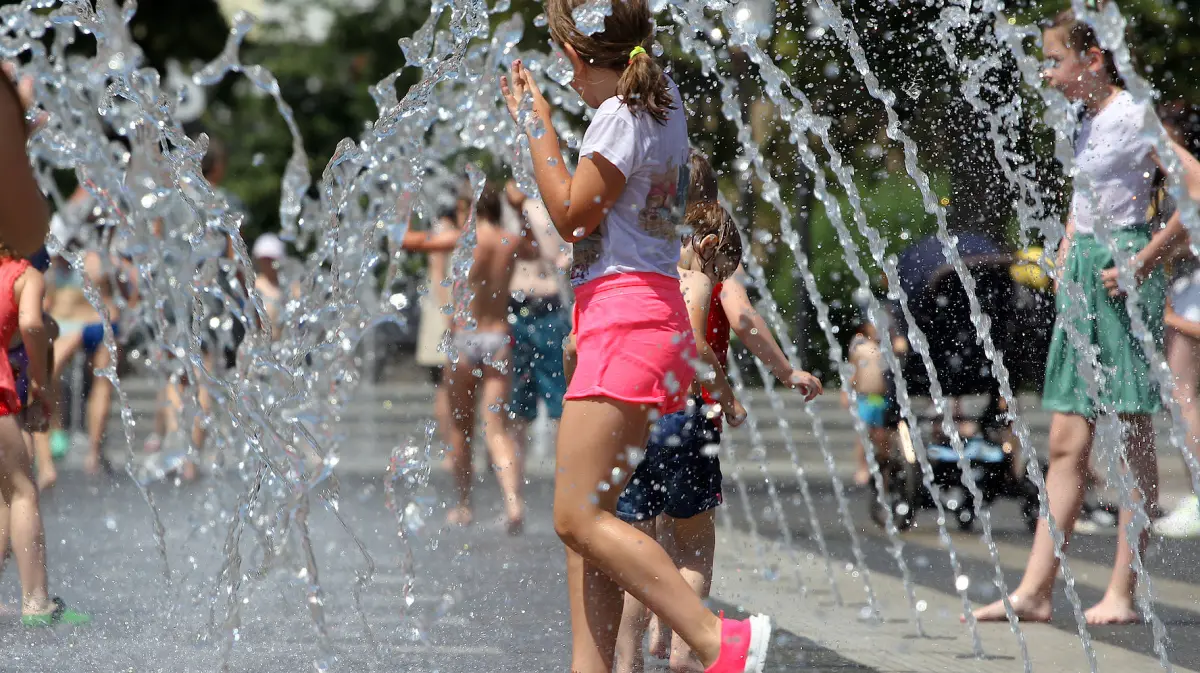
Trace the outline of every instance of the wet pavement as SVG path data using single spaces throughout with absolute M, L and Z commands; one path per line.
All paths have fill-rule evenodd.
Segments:
M 361 615 L 355 608 L 353 587 L 367 562 L 331 515 L 316 511 L 311 518 L 332 654 L 331 671 L 567 671 L 569 647 L 562 553 L 549 517 L 550 483 L 540 480 L 530 485 L 530 520 L 523 537 L 506 536 L 499 522 L 499 512 L 480 507 L 478 523 L 466 529 L 431 529 L 415 550 L 417 576 L 412 607 L 406 610 L 395 519 L 385 508 L 381 480 L 353 477 L 343 479 L 341 515 L 367 548 L 376 565 L 375 575 L 361 590 Z M 209 630 L 210 607 L 227 527 L 210 525 L 217 504 L 209 484 L 153 488 L 156 505 L 167 532 L 168 581 L 153 539 L 148 505 L 127 480 L 90 479 L 71 471 L 44 501 L 53 592 L 96 617 L 93 625 L 27 632 L 10 614 L 0 632 L 0 671 L 215 671 L 221 669 L 219 633 Z M 230 671 L 310 671 L 323 655 L 306 603 L 307 584 L 294 563 L 245 582 L 240 628 L 228 662 Z M 805 660 L 809 671 L 871 671 L 798 635 L 779 631 L 770 670 L 792 670 L 789 662 Z M 12 564 L 0 583 L 0 595 L 8 606 L 16 605 L 19 592 Z M 245 568 L 254 568 L 260 560 L 252 545 L 243 545 Z M 486 484 L 479 493 L 480 503 L 497 502 L 495 490 Z M 717 602 L 713 606 L 735 612 L 739 606 Z
M 309 583 L 292 548 L 284 563 L 252 573 L 243 582 L 240 622 L 225 622 L 224 596 L 214 594 L 236 495 L 214 478 L 186 486 L 157 485 L 151 490 L 166 532 L 166 563 L 155 546 L 150 509 L 127 477 L 92 480 L 78 473 L 78 450 L 65 461 L 61 483 L 44 501 L 53 592 L 97 617 L 91 628 L 26 632 L 11 614 L 0 620 L 0 671 L 217 671 L 272 671 L 313 670 L 315 660 L 345 671 L 566 671 L 569 651 L 562 554 L 549 518 L 551 461 L 531 458 L 530 518 L 525 535 L 513 539 L 502 532 L 494 483 L 482 468 L 477 524 L 467 529 L 443 529 L 439 509 L 414 546 L 417 580 L 408 606 L 404 598 L 403 556 L 395 518 L 385 507 L 382 476 L 391 447 L 414 435 L 428 414 L 428 387 L 407 386 L 377 392 L 343 420 L 353 431 L 340 456 L 340 515 L 369 553 L 375 572 L 367 579 L 368 561 L 333 514 L 314 506 L 311 522 L 328 646 L 324 651 L 309 609 Z M 803 424 L 803 412 L 788 404 L 797 461 L 805 469 L 844 600 L 840 607 L 816 579 L 804 589 L 788 583 L 793 559 L 823 562 L 796 484 L 795 468 L 779 436 L 754 461 L 725 466 L 726 504 L 718 519 L 725 552 L 714 586 L 714 609 L 778 610 L 780 625 L 768 671 L 1018 671 L 1022 663 L 1011 653 L 988 660 L 973 660 L 947 552 L 939 540 L 931 511 L 924 511 L 901 541 L 917 594 L 930 605 L 923 617 L 943 640 L 910 641 L 907 604 L 888 539 L 867 517 L 869 492 L 851 489 L 849 507 L 866 566 L 856 564 L 849 533 L 841 518 L 819 447 Z M 1200 667 L 1200 540 L 1155 542 L 1148 561 L 1171 660 L 1180 670 Z M 1077 536 L 1069 553 L 1085 608 L 1099 598 L 1109 577 L 1115 530 Z M 1112 661 L 1100 671 L 1159 669 L 1148 626 L 1091 628 L 1091 636 Z M 998 554 L 1009 586 L 1016 586 L 1031 540 L 1014 501 L 999 501 L 993 510 Z M 989 552 L 980 541 L 975 533 L 950 532 L 975 604 L 997 598 Z M 1039 651 L 1082 651 L 1073 616 L 1060 587 L 1053 624 L 1022 628 Z M 834 405 L 822 405 L 837 474 L 849 477 L 851 435 Z M 889 620 L 880 628 L 861 620 L 865 572 Z M 1188 483 L 1170 461 L 1163 461 L 1167 501 L 1186 493 Z M 991 651 L 1012 649 L 1008 624 L 981 626 Z M 145 419 L 152 408 L 153 390 L 130 384 L 136 418 Z M 13 607 L 18 594 L 14 563 L 0 579 L 0 600 Z M 242 568 L 259 570 L 262 555 L 248 533 L 242 548 Z M 871 647 L 890 627 L 901 649 L 885 658 Z M 784 515 L 782 526 L 766 487 L 769 479 Z M 237 633 L 231 652 L 222 657 L 223 633 Z M 1034 671 L 1077 670 L 1070 666 L 1046 665 L 1042 656 Z M 435 474 L 436 494 L 450 493 L 445 475 Z M 746 438 L 730 433 L 744 461 Z M 108 453 L 116 459 L 127 449 L 114 441 Z M 796 548 L 781 547 L 785 529 Z
M 417 575 L 412 606 L 406 610 L 396 521 L 385 506 L 381 480 L 351 475 L 342 479 L 341 516 L 365 545 L 375 564 L 375 574 L 360 590 L 361 614 L 355 607 L 354 587 L 368 565 L 348 534 L 328 512 L 315 511 L 311 519 L 334 671 L 565 671 L 568 663 L 568 633 L 561 551 L 549 519 L 550 483 L 538 477 L 529 485 L 530 519 L 525 535 L 514 538 L 502 532 L 495 488 L 485 480 L 478 495 L 478 523 L 466 529 L 442 529 L 438 512 L 414 550 Z M 53 591 L 97 618 L 92 627 L 28 632 L 6 616 L 10 628 L 0 629 L 0 670 L 220 671 L 219 630 L 209 630 L 210 612 L 227 526 L 211 524 L 223 498 L 212 481 L 183 487 L 155 486 L 155 502 L 167 532 L 168 581 L 153 539 L 148 505 L 126 479 L 94 480 L 70 471 L 45 502 Z M 311 670 L 323 653 L 306 604 L 308 584 L 294 561 L 243 582 L 244 602 L 228 671 Z M 1172 661 L 1186 668 L 1200 666 L 1200 623 L 1195 609 L 1200 542 L 1163 542 L 1150 565 L 1156 577 L 1172 581 L 1158 590 L 1168 602 L 1156 610 L 1167 625 Z M 876 671 L 785 627 L 777 634 L 770 671 Z M 904 536 L 905 554 L 920 592 L 953 593 L 953 580 L 929 519 Z M 1084 602 L 1097 600 L 1106 579 L 1112 536 L 1081 536 L 1072 550 Z M 990 562 L 972 535 L 953 535 L 976 601 L 989 598 Z M 852 560 L 848 536 L 837 517 L 828 483 L 813 483 L 828 544 L 839 566 Z M 995 514 L 1007 580 L 1015 583 L 1029 538 L 1000 505 Z M 883 536 L 863 517 L 858 529 L 872 576 L 899 576 Z M 1147 627 L 1116 627 L 1091 629 L 1096 641 L 1154 657 Z M 813 551 L 806 514 L 794 504 L 790 484 L 779 483 L 789 527 L 801 551 Z M 760 484 L 747 492 L 756 531 L 767 542 L 780 535 Z M 735 486 L 729 486 L 724 527 L 744 534 L 748 526 Z M 1055 624 L 1064 644 L 1078 644 L 1074 623 L 1060 591 Z M 13 564 L 0 582 L 0 597 L 12 607 L 18 594 Z M 759 605 L 738 605 L 722 595 L 722 578 L 717 579 L 715 608 L 756 610 Z M 843 617 L 848 639 L 860 628 L 851 599 Z M 244 569 L 256 568 L 261 560 L 252 543 L 243 546 Z M 754 581 L 766 586 L 787 569 L 776 567 Z M 865 493 L 852 494 L 854 510 L 866 513 Z M 749 566 L 758 565 L 749 547 L 740 557 Z M 818 592 L 796 602 L 796 609 L 805 610 L 803 601 L 821 601 Z M 929 620 L 956 621 L 957 614 L 929 615 Z M 967 660 L 961 670 L 975 670 Z

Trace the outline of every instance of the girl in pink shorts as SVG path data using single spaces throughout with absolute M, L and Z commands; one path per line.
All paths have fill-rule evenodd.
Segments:
M 510 112 L 528 134 L 535 179 L 558 233 L 574 246 L 575 325 L 577 361 L 566 395 L 558 441 L 554 510 L 555 529 L 567 547 L 567 580 L 572 611 L 572 673 L 611 673 L 625 590 L 637 598 L 687 642 L 709 673 L 738 673 L 763 671 L 771 624 L 762 614 L 743 621 L 725 620 L 707 609 L 656 541 L 613 515 L 631 468 L 631 456 L 645 446 L 651 417 L 682 409 L 692 380 L 695 349 L 677 270 L 686 203 L 689 155 L 685 116 L 678 90 L 647 51 L 654 39 L 654 23 L 646 0 L 614 3 L 601 31 L 584 34 L 575 25 L 572 12 L 586 0 L 546 0 L 545 9 L 551 36 L 574 68 L 573 88 L 595 112 L 583 140 L 575 174 L 568 172 L 551 121 L 551 110 L 530 72 L 517 60 L 500 85 Z M 521 108 L 526 96 L 533 100 L 532 115 Z

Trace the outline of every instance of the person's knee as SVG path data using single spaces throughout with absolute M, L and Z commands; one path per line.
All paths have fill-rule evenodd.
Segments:
M 595 517 L 590 508 L 579 506 L 567 506 L 556 504 L 553 511 L 554 527 L 555 531 L 559 538 L 567 547 L 580 553 L 583 546 L 589 535 L 590 528 L 595 522 Z
M 1049 434 L 1049 455 L 1051 463 L 1072 462 L 1081 462 L 1086 460 L 1089 443 L 1089 428 L 1084 419 L 1080 418 L 1072 418 L 1057 422 L 1052 422 Z

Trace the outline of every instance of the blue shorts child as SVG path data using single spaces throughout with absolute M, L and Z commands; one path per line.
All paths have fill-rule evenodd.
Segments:
M 509 408 L 516 417 L 531 422 L 537 417 L 539 399 L 545 404 L 549 418 L 558 419 L 562 416 L 562 401 L 567 389 L 567 382 L 563 372 L 562 342 L 570 332 L 570 325 L 560 299 L 532 298 L 510 302 L 512 321 L 513 353 L 512 358 L 513 385 Z
M 889 427 L 888 420 L 889 400 L 882 394 L 864 394 L 857 397 L 858 415 L 868 427 L 883 428 Z
M 643 460 L 637 466 L 617 504 L 616 515 L 629 523 L 651 519 L 661 514 L 682 519 L 690 518 L 716 508 L 722 503 L 722 477 L 716 447 L 720 441 L 720 433 L 714 421 L 705 416 L 703 401 L 693 400 L 684 411 L 663 416 L 653 426 Z

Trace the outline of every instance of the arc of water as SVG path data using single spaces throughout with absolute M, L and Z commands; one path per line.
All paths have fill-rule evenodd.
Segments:
M 1138 102 L 1146 107 L 1145 123 L 1142 134 L 1144 139 L 1150 141 L 1167 171 L 1168 186 L 1184 225 L 1190 234 L 1190 246 L 1193 254 L 1200 255 L 1200 205 L 1190 194 L 1180 178 L 1183 174 L 1182 162 L 1171 148 L 1170 139 L 1153 109 L 1157 96 L 1154 88 L 1138 71 L 1134 65 L 1129 47 L 1125 40 L 1126 21 L 1116 3 L 1107 3 L 1098 11 L 1090 8 L 1085 0 L 1072 0 L 1071 7 L 1077 18 L 1093 27 L 1101 46 L 1112 54 L 1119 73 L 1125 81 L 1126 87 Z
M 785 446 L 794 470 L 808 517 L 811 535 L 822 558 L 831 593 L 837 605 L 843 605 L 843 600 L 834 576 L 832 560 L 821 522 L 816 514 L 817 508 L 807 477 L 789 432 L 789 426 L 781 415 L 777 421 L 785 439 Z M 800 363 L 801 359 L 795 344 L 788 336 L 788 328 L 781 316 L 778 304 L 770 292 L 765 292 L 760 302 L 766 321 L 777 336 L 784 352 L 792 363 Z M 700 53 L 708 72 L 721 81 L 726 102 L 735 99 L 729 80 L 715 69 L 715 59 L 710 59 L 711 51 Z M 744 257 L 744 267 L 759 288 L 767 287 L 765 272 L 758 260 L 752 254 Z M 725 112 L 742 128 L 746 125 L 736 110 L 726 106 Z M 744 238 L 752 230 L 733 215 Z M 680 32 L 680 42 L 687 46 L 690 37 L 686 32 Z M 819 443 L 824 440 L 824 433 L 814 430 Z M 734 209 L 722 199 L 722 204 L 732 214 Z M 673 17 L 676 21 L 686 20 L 677 15 Z M 774 406 L 776 400 L 769 393 L 769 398 Z M 771 386 L 768 375 L 763 378 Z M 810 420 L 816 416 L 809 411 Z
M 806 406 L 806 413 L 812 423 L 813 431 L 830 472 L 836 502 L 846 531 L 851 541 L 852 553 L 860 569 L 871 613 L 877 616 L 881 614 L 877 599 L 870 583 L 870 573 L 840 479 L 837 475 L 832 454 L 819 417 L 813 411 L 810 406 Z M 732 101 L 737 100 L 728 81 L 721 77 L 724 92 L 723 105 L 727 117 L 735 121 L 739 129 L 739 140 L 748 159 L 755 169 L 755 173 L 766 185 L 776 185 L 749 136 L 749 131 Z M 810 299 L 817 308 L 819 320 L 831 345 L 832 357 L 840 360 L 840 347 L 830 327 L 827 307 L 816 289 L 815 280 L 810 273 L 805 273 L 806 283 Z M 706 25 L 703 16 L 696 6 L 689 4 L 676 4 L 676 22 L 691 29 Z M 699 56 L 707 71 L 716 74 L 715 59 L 707 45 L 694 40 L 686 41 L 681 34 L 681 43 L 686 49 L 690 43 L 692 51 Z M 779 201 L 777 188 L 769 198 L 786 222 L 791 215 Z M 799 465 L 794 445 L 785 441 L 794 466 Z M 802 254 L 797 258 L 803 273 L 807 271 L 807 259 Z M 805 479 L 798 468 L 798 478 Z M 786 437 L 786 427 L 781 427 Z
M 984 345 L 985 352 L 992 364 L 992 371 L 1000 385 L 1002 396 L 1012 410 L 1017 408 L 1006 368 L 987 328 L 987 322 L 981 312 L 973 281 L 951 241 L 947 229 L 945 211 L 939 205 L 929 186 L 928 176 L 918 167 L 915 144 L 900 128 L 898 118 L 893 105 L 894 94 L 881 88 L 869 66 L 857 38 L 838 8 L 826 0 L 818 0 L 821 8 L 834 18 L 832 24 L 837 35 L 850 49 L 856 67 L 862 76 L 870 95 L 884 104 L 888 117 L 888 136 L 903 143 L 906 169 L 922 193 L 926 210 L 935 215 L 938 223 L 938 236 L 943 244 L 943 252 L 951 263 L 964 287 L 971 307 L 972 323 Z M 1027 460 L 1027 472 L 1039 490 L 1039 497 L 1046 514 L 1056 554 L 1061 559 L 1061 570 L 1067 581 L 1067 592 L 1074 608 L 1078 630 L 1092 671 L 1096 672 L 1096 660 L 1074 585 L 1073 574 L 1063 554 L 1063 538 L 1046 506 L 1045 484 L 1034 454 L 1033 460 Z M 1028 428 L 1023 418 L 1015 411 L 1012 416 L 1015 433 L 1024 449 L 1030 448 Z
M 768 80 L 768 93 L 785 105 L 784 117 L 792 121 L 792 139 L 803 138 L 805 130 L 812 130 L 825 141 L 833 167 L 850 196 L 851 201 L 857 208 L 859 199 L 851 177 L 843 171 L 840 155 L 827 136 L 827 122 L 816 117 L 808 107 L 803 114 L 792 114 L 777 85 L 784 80 L 783 74 L 759 56 L 759 67 L 771 71 Z M 898 296 L 913 333 L 914 348 L 922 356 L 931 379 L 931 394 L 942 411 L 943 428 L 955 447 L 964 481 L 978 503 L 983 501 L 982 495 L 971 473 L 970 464 L 964 453 L 961 438 L 945 413 L 945 400 L 937 380 L 937 373 L 928 354 L 928 346 L 907 307 L 907 301 L 901 290 Z M 817 186 L 814 191 L 825 203 L 844 249 L 851 253 L 847 260 L 861 286 L 869 287 L 869 281 L 853 253 L 856 245 L 840 218 L 840 207 L 836 200 L 829 197 L 816 159 L 802 142 L 797 142 L 802 160 L 817 176 Z M 917 454 L 922 470 L 924 486 L 933 494 L 938 511 L 939 535 L 949 551 L 956 576 L 962 573 L 953 544 L 945 528 L 945 514 L 933 480 L 933 471 L 923 450 L 918 449 Z M 897 360 L 888 341 L 882 345 L 890 367 L 897 376 L 902 413 L 906 414 L 913 426 L 917 427 Z M 862 210 L 858 206 L 858 224 L 874 247 L 872 251 L 878 260 L 883 261 L 884 251 L 877 233 L 867 225 Z M 877 300 L 871 295 L 870 309 L 877 324 L 883 324 L 884 313 Z M 972 623 L 971 631 L 977 657 L 982 655 L 982 647 Z M 969 601 L 964 588 L 959 590 L 969 619 Z M 793 94 L 807 107 L 807 99 L 802 92 L 793 90 Z M 983 518 L 985 534 L 990 540 L 990 524 L 985 514 Z M 888 276 L 892 287 L 901 287 L 893 271 Z M 877 492 L 883 494 L 882 475 L 876 474 Z M 993 558 L 998 578 L 1003 577 L 998 558 Z M 797 130 L 794 120 L 797 116 L 808 122 Z M 890 515 L 890 508 L 881 499 L 880 503 Z M 736 35 L 736 26 L 730 25 L 731 33 Z M 910 601 L 915 601 L 910 592 Z
M 1122 287 L 1133 288 L 1126 296 L 1126 309 L 1130 317 L 1132 326 L 1151 365 L 1151 370 L 1159 385 L 1159 392 L 1172 417 L 1171 440 L 1181 451 L 1189 467 L 1196 462 L 1187 447 L 1187 442 L 1181 435 L 1181 428 L 1188 426 L 1170 392 L 1173 382 L 1169 370 L 1141 316 L 1139 295 L 1129 271 L 1129 261 L 1133 256 L 1114 244 L 1107 226 L 1102 225 L 1097 231 L 1097 237 L 1112 251 L 1117 262 Z M 1074 158 L 1072 149 L 1065 139 L 1073 136 L 1073 115 L 1067 114 L 1066 101 L 1038 86 L 1037 63 L 1025 54 L 1021 38 L 1029 32 L 1006 29 L 1006 23 L 997 19 L 997 34 L 1003 33 L 1010 50 L 1017 59 L 1026 83 L 1035 87 L 1052 111 L 1057 113 L 1050 119 L 1056 131 L 1056 156 L 1068 171 L 1073 166 Z M 1143 613 L 1151 622 L 1155 650 L 1164 669 L 1172 670 L 1165 644 L 1166 634 L 1161 621 L 1152 611 L 1153 592 L 1151 579 L 1143 564 L 1140 553 L 1135 553 L 1134 570 L 1138 577 L 1138 603 Z M 1128 530 L 1130 541 L 1139 539 L 1142 523 L 1147 521 L 1143 502 L 1133 502 L 1128 492 L 1121 490 L 1122 506 L 1136 514 Z M 1084 340 L 1076 334 L 1073 325 L 1068 325 L 1073 344 L 1078 348 L 1084 347 Z M 1090 190 L 1091 186 L 1084 181 L 1077 181 L 1076 189 Z M 1122 443 L 1117 452 L 1121 461 L 1126 460 L 1125 449 Z M 1194 488 L 1198 473 L 1193 471 L 1192 476 Z
M 932 469 L 925 460 L 923 467 L 924 480 L 927 488 L 932 492 L 936 493 L 936 489 L 932 482 Z M 842 240 L 843 246 L 852 252 L 853 250 L 853 241 L 849 237 L 847 232 L 843 231 L 844 236 Z M 939 525 L 944 541 L 948 542 L 949 540 L 944 528 L 944 513 L 940 512 L 941 516 L 939 516 Z M 960 458 L 960 466 L 961 468 L 964 460 L 965 462 L 965 456 L 963 452 L 961 444 L 957 447 Z M 981 648 L 977 636 L 974 641 L 976 646 L 976 654 L 982 654 Z M 968 466 L 962 470 L 967 474 L 967 480 L 973 481 L 970 476 L 969 471 L 969 460 L 968 462 Z M 738 27 L 735 25 L 729 25 L 732 34 L 737 34 Z M 819 195 L 825 191 L 819 182 L 816 192 Z M 954 555 L 952 543 L 950 545 L 952 557 L 957 568 L 957 561 Z M 965 596 L 965 591 L 962 591 L 964 598 L 964 608 L 968 607 L 969 603 Z M 935 388 L 933 392 L 937 395 L 940 395 L 940 388 Z M 835 160 L 838 159 L 835 148 L 830 150 L 834 154 Z M 932 364 L 927 358 L 926 363 L 927 367 L 932 368 Z M 781 79 L 780 73 L 776 73 L 776 80 Z M 976 487 L 976 497 L 982 500 L 979 496 L 978 490 Z M 795 131 L 793 131 L 793 138 L 799 134 Z M 850 188 L 852 196 L 854 195 L 853 187 L 851 186 Z M 932 373 L 936 382 L 936 372 Z M 952 429 L 946 434 L 953 434 L 953 429 Z M 779 99 L 778 92 L 776 88 L 776 97 Z M 902 397 L 902 406 L 906 400 Z M 913 602 L 910 592 L 910 602 Z M 794 249 L 796 247 L 794 242 L 792 243 Z M 814 167 L 810 164 L 810 170 Z M 916 613 L 915 606 L 914 604 L 914 613 Z M 802 97 L 804 94 L 797 94 Z M 857 262 L 856 257 L 853 263 Z M 882 256 L 879 252 L 877 256 Z M 944 418 L 943 423 L 947 422 Z M 865 221 L 861 224 L 865 225 Z M 903 298 L 901 298 L 902 304 L 903 302 Z M 877 307 L 875 311 L 879 311 Z M 971 632 L 975 632 L 973 628 Z M 760 62 L 760 67 L 763 67 Z M 894 278 L 892 283 L 895 283 Z M 919 620 L 918 622 L 918 629 L 919 627 Z M 846 245 L 848 241 L 849 245 Z M 882 493 L 882 489 L 879 489 Z M 876 478 L 879 479 L 878 475 Z M 785 115 L 785 117 L 790 115 Z M 835 203 L 834 207 L 836 207 Z M 910 318 L 911 323 L 911 315 Z M 923 455 L 923 453 L 919 455 Z M 940 502 L 938 502 L 939 506 Z
M 768 471 L 766 445 L 757 416 L 752 411 L 753 394 L 745 387 L 736 357 L 729 357 L 727 368 L 730 382 L 747 413 L 745 421 L 751 440 L 751 456 L 757 463 L 767 490 L 769 503 L 779 525 L 783 545 L 792 560 L 794 568 L 798 571 L 801 566 L 791 527 L 788 522 L 778 490 Z M 786 432 L 786 419 L 782 417 L 783 408 L 778 402 L 778 395 L 772 395 L 768 387 L 767 393 L 773 410 L 783 422 L 781 428 L 784 432 L 785 441 L 790 441 Z M 797 571 L 796 578 L 799 583 L 802 599 L 808 592 L 807 585 Z M 739 483 L 739 492 L 745 488 L 744 484 Z M 733 458 L 732 445 L 730 445 L 730 458 Z M 751 527 L 757 527 L 751 518 Z M 747 510 L 748 518 L 753 514 Z M 751 358 L 758 363 L 757 358 Z
M 785 447 L 795 474 L 808 517 L 810 532 L 822 558 L 826 576 L 835 604 L 843 606 L 843 600 L 834 575 L 832 559 L 819 517 L 805 469 L 799 460 L 799 456 L 789 431 L 790 427 L 782 413 L 783 407 L 777 396 L 772 394 L 773 384 L 770 374 L 762 369 L 764 385 L 768 387 L 768 397 L 777 416 L 777 424 L 784 438 Z M 779 338 L 785 352 L 792 362 L 799 362 L 795 344 L 790 340 L 774 299 L 767 293 L 764 301 L 768 322 Z M 762 287 L 766 287 L 765 273 L 754 255 L 746 255 L 745 267 L 754 280 Z M 749 233 L 751 229 L 738 221 L 739 230 Z M 734 210 L 724 203 L 728 212 Z

